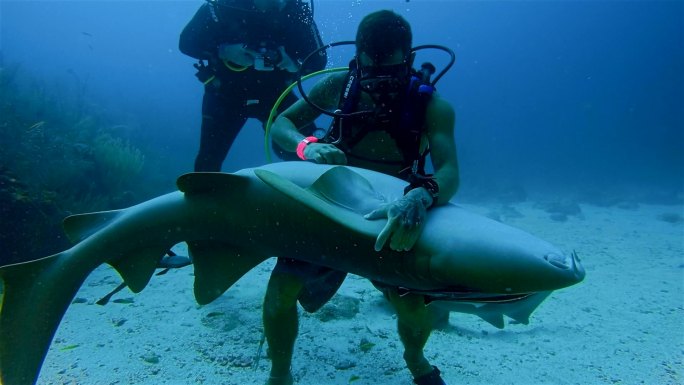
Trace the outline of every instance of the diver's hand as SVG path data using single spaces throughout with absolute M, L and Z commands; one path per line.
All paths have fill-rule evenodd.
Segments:
M 225 43 L 218 46 L 218 55 L 220 59 L 224 60 L 243 67 L 248 67 L 254 65 L 254 57 L 258 54 L 252 50 L 247 48 L 242 44 L 229 44 Z
M 292 58 L 288 56 L 283 46 L 279 46 L 278 49 L 282 59 L 277 65 L 277 67 L 291 73 L 295 73 L 299 70 L 299 66 Z
M 304 155 L 307 160 L 311 160 L 320 164 L 326 164 L 343 165 L 347 164 L 347 158 L 343 151 L 331 144 L 323 143 L 309 143 L 304 150 Z
M 433 199 L 430 193 L 424 188 L 420 187 L 410 191 L 401 198 L 393 202 L 386 204 L 379 208 L 365 215 L 365 218 L 371 220 L 376 219 L 387 218 L 387 223 L 376 239 L 375 250 L 380 251 L 391 237 L 389 248 L 396 251 L 408 251 L 414 246 L 423 230 L 427 213 L 427 209 L 432 203 Z

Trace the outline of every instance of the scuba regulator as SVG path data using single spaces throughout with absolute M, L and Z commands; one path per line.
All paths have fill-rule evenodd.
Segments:
M 309 99 L 307 94 L 303 87 L 302 82 L 316 76 L 337 72 L 350 71 L 350 67 L 340 67 L 324 69 L 307 75 L 303 75 L 303 69 L 308 61 L 320 52 L 336 46 L 345 45 L 355 45 L 356 41 L 340 41 L 325 45 L 307 55 L 304 60 L 300 63 L 297 81 L 284 90 L 274 105 L 268 118 L 265 125 L 265 130 L 264 151 L 268 162 L 271 162 L 270 145 L 270 129 L 281 103 L 296 85 L 297 86 L 303 100 L 307 102 L 310 106 L 322 114 L 336 118 L 349 118 L 367 116 L 376 112 L 372 110 L 343 113 L 340 109 L 332 112 L 322 108 Z M 424 49 L 436 49 L 446 52 L 450 57 L 448 64 L 440 71 L 434 79 L 430 78 L 436 71 L 435 66 L 428 62 L 422 64 L 420 69 L 416 73 L 424 83 L 421 87 L 434 87 L 444 74 L 452 67 L 455 62 L 455 54 L 450 48 L 440 45 L 421 45 L 411 49 L 411 54 Z M 332 141 L 332 145 L 338 143 L 342 138 L 338 136 L 336 140 Z M 332 134 L 329 129 L 327 135 Z

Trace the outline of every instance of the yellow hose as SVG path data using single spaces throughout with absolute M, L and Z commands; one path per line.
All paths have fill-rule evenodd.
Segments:
M 294 82 L 284 90 L 276 101 L 272 109 L 271 110 L 265 126 L 264 143 L 264 150 L 268 164 L 272 162 L 271 158 L 270 143 L 270 130 L 280 105 L 284 99 L 298 83 Z M 337 67 L 335 68 L 325 69 L 304 76 L 300 79 L 303 81 L 315 76 L 335 72 L 348 71 L 349 67 Z

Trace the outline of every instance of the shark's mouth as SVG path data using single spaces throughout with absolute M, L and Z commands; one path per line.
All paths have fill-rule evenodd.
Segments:
M 466 290 L 454 290 L 450 289 L 440 290 L 416 290 L 400 287 L 398 290 L 400 296 L 411 294 L 424 295 L 426 304 L 435 301 L 440 301 L 489 303 L 510 303 L 528 298 L 532 293 L 500 294 L 490 294 Z

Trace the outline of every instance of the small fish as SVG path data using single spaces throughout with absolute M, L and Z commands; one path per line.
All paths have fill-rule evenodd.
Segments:
M 375 345 L 374 343 L 367 341 L 362 341 L 359 346 L 360 350 L 365 353 L 369 352 Z
M 36 123 L 27 128 L 27 131 L 30 131 L 41 128 L 46 122 L 44 121 L 40 121 Z
M 80 346 L 78 345 L 80 344 L 75 344 L 71 345 L 68 345 L 61 348 L 59 349 L 62 351 L 67 351 L 72 350 Z
M 88 32 L 82 31 L 81 33 L 86 36 L 92 37 L 93 36 L 92 34 Z

